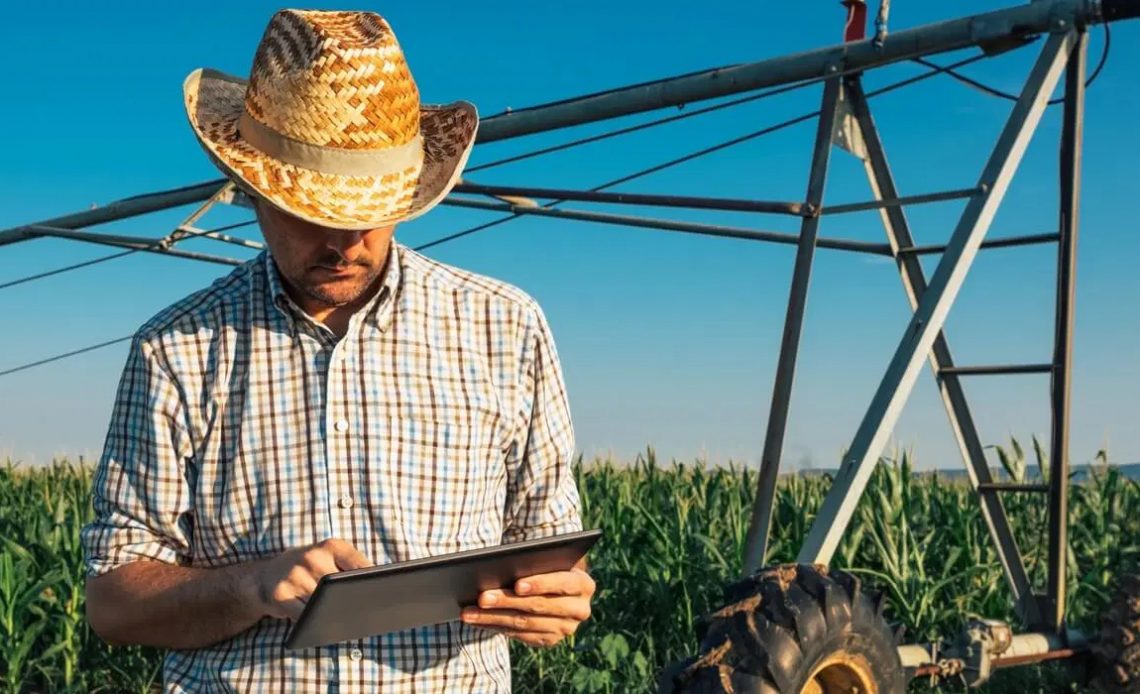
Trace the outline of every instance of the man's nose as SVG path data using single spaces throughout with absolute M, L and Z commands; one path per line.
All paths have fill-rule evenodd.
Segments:
M 347 230 L 345 231 L 338 231 L 327 236 L 326 245 L 342 254 L 360 243 L 363 232 Z

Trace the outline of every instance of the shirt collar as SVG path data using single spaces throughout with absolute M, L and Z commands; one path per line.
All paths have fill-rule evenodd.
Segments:
M 361 322 L 382 332 L 388 328 L 393 318 L 395 299 L 399 294 L 402 276 L 400 245 L 393 240 L 391 243 L 381 286 L 375 294 L 353 317 L 350 325 Z M 319 327 L 324 328 L 295 303 L 286 291 L 278 269 L 269 252 L 265 251 L 262 256 L 268 283 L 268 298 L 273 305 L 289 322 L 291 327 L 295 329 L 298 317 Z

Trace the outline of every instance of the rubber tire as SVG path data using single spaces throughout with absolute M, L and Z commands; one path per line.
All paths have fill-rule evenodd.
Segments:
M 659 691 L 681 694 L 800 694 L 820 663 L 839 653 L 865 659 L 878 694 L 902 694 L 906 688 L 907 677 L 898 654 L 894 634 L 883 614 L 883 599 L 865 592 L 857 577 L 821 566 L 787 565 L 766 569 L 728 588 L 728 604 L 704 621 L 698 655 L 668 668 L 659 679 Z
M 1092 647 L 1096 662 L 1095 671 L 1097 675 L 1096 684 L 1100 691 L 1127 694 L 1140 694 L 1140 575 L 1127 575 L 1120 582 L 1110 604 L 1101 619 L 1100 637 Z

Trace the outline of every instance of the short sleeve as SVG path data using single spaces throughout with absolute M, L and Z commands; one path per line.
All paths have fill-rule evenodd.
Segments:
M 82 531 L 85 566 L 88 576 L 97 576 L 142 558 L 173 564 L 185 564 L 190 555 L 192 514 L 190 486 L 187 479 L 187 465 L 192 452 L 184 422 L 182 401 L 176 384 L 147 341 L 136 338 L 133 342 L 120 380 L 103 451 L 93 477 L 93 496 L 94 518 Z
M 508 466 L 508 490 L 503 542 L 515 542 L 582 530 L 580 501 L 573 465 L 575 438 L 561 366 L 547 321 L 539 308 L 533 306 L 528 320 L 523 354 L 519 417 L 522 423 L 519 429 L 526 436 L 517 459 Z

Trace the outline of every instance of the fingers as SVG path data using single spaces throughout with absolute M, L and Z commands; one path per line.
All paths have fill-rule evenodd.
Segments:
M 566 637 L 559 634 L 547 632 L 526 632 L 514 630 L 500 629 L 496 629 L 500 632 L 513 639 L 533 647 L 542 647 L 547 648 L 555 646 Z
M 370 562 L 351 544 L 342 540 L 330 539 L 309 547 L 291 550 L 269 560 L 256 564 L 255 575 L 262 612 L 277 617 L 297 618 L 322 577 L 339 571 L 370 566 Z
M 373 565 L 358 549 L 348 542 L 336 539 L 329 539 L 318 545 L 331 553 L 337 567 L 341 570 L 349 570 L 369 567 Z
M 579 620 L 538 615 L 510 610 L 478 610 L 468 609 L 463 612 L 462 618 L 464 622 L 477 626 L 515 635 L 527 634 L 553 637 L 552 644 L 571 634 L 575 633 L 580 623 Z
M 514 591 L 520 595 L 535 595 L 592 596 L 596 589 L 596 584 L 589 574 L 576 568 L 568 571 L 556 572 L 523 578 L 516 582 Z
M 529 614 L 562 618 L 584 621 L 590 617 L 591 611 L 589 598 L 582 596 L 549 596 L 543 595 L 519 596 L 510 591 L 490 590 L 480 595 L 478 604 L 480 608 L 487 609 L 512 610 Z

